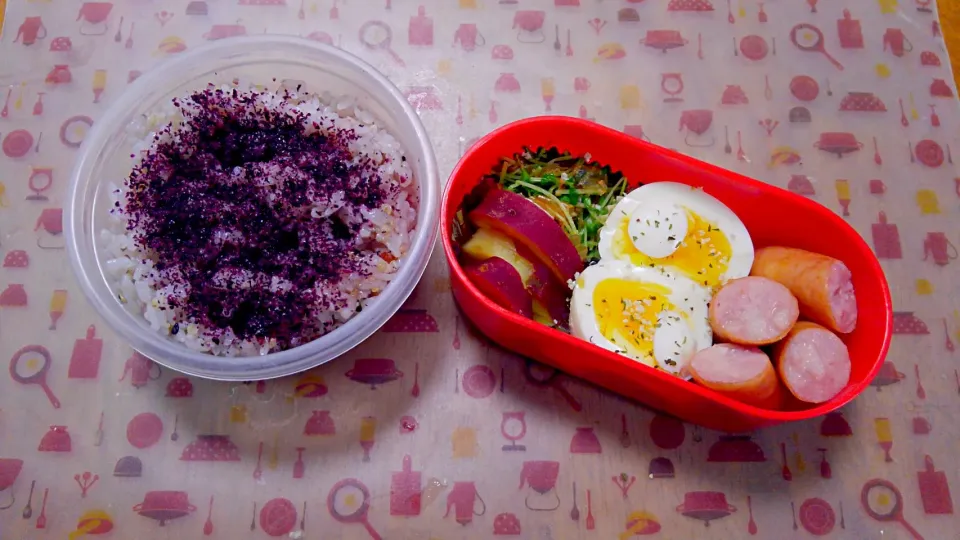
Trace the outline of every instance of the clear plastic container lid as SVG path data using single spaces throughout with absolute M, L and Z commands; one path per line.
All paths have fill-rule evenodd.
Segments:
M 263 35 L 225 39 L 186 52 L 139 77 L 92 128 L 85 139 L 72 174 L 65 214 L 65 232 L 71 264 L 85 295 L 112 328 L 142 354 L 167 367 L 191 375 L 220 380 L 256 380 L 284 376 L 312 368 L 344 354 L 374 333 L 399 309 L 421 278 L 432 252 L 438 229 L 440 183 L 433 149 L 421 121 L 399 90 L 371 65 L 339 49 L 296 37 Z M 419 189 L 419 208 L 412 243 L 395 277 L 372 304 L 336 329 L 311 342 L 289 350 L 253 357 L 222 357 L 192 350 L 151 329 L 143 317 L 129 312 L 117 298 L 116 285 L 108 281 L 103 267 L 108 255 L 99 238 L 110 217 L 110 185 L 120 185 L 129 174 L 134 146 L 141 139 L 127 130 L 128 126 L 177 97 L 213 84 L 228 84 L 237 79 L 276 90 L 284 80 L 301 81 L 306 92 L 350 97 L 400 142 Z

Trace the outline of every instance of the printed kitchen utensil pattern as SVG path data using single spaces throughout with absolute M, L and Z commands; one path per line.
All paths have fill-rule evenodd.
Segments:
M 0 360 L 8 363 L 10 376 L 0 378 L 0 537 L 21 538 L 40 527 L 48 536 L 179 537 L 239 538 L 245 535 L 350 538 L 480 538 L 526 535 L 532 538 L 764 537 L 787 527 L 830 538 L 920 535 L 928 539 L 960 527 L 952 497 L 960 479 L 953 467 L 960 391 L 955 344 L 960 341 L 960 300 L 954 284 L 960 235 L 960 175 L 951 151 L 960 148 L 960 107 L 932 1 L 582 0 L 199 0 L 78 2 L 71 10 L 44 0 L 6 0 L 6 31 L 0 40 L 0 258 Z M 457 315 L 443 265 L 431 265 L 416 293 L 379 333 L 348 356 L 289 379 L 230 385 L 197 380 L 161 368 L 120 341 L 94 314 L 72 283 L 63 249 L 62 203 L 76 150 L 111 101 L 155 62 L 210 41 L 265 32 L 296 34 L 356 53 L 393 79 L 424 119 L 445 175 L 473 142 L 501 124 L 548 111 L 590 119 L 809 197 L 837 211 L 867 237 L 886 269 L 896 308 L 892 349 L 872 388 L 848 407 L 811 422 L 749 434 L 716 434 L 640 407 L 496 348 Z

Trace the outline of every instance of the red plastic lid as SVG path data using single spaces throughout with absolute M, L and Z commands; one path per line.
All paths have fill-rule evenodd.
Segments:
M 809 76 L 803 75 L 793 77 L 790 84 L 790 92 L 798 99 L 805 102 L 813 101 L 819 94 L 819 86 L 816 80 Z

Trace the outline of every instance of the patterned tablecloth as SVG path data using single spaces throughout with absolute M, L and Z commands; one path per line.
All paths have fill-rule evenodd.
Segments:
M 0 361 L 36 374 L 24 381 L 0 376 L 0 507 L 0 539 L 95 536 L 111 538 L 320 538 L 457 539 L 516 534 L 523 538 L 736 538 L 740 537 L 955 538 L 959 527 L 949 486 L 959 490 L 958 447 L 960 304 L 958 269 L 960 180 L 951 151 L 960 151 L 960 109 L 932 0 L 419 0 L 119 0 L 115 1 L 9 0 L 0 48 Z M 444 178 L 470 142 L 507 121 L 548 112 L 583 116 L 813 198 L 843 215 L 872 243 L 888 274 L 896 312 L 892 352 L 872 387 L 847 408 L 823 418 L 740 436 L 703 431 L 564 376 L 543 387 L 527 381 L 523 359 L 485 344 L 458 318 L 439 249 L 415 295 L 383 331 L 348 355 L 300 377 L 232 386 L 182 377 L 141 358 L 110 332 L 84 300 L 66 265 L 60 213 L 70 169 L 86 130 L 140 72 L 208 40 L 261 32 L 296 34 L 336 44 L 374 63 L 411 97 L 429 128 Z M 396 368 L 375 386 L 356 380 L 366 358 L 388 358 Z M 390 32 L 359 30 L 369 20 L 385 21 Z

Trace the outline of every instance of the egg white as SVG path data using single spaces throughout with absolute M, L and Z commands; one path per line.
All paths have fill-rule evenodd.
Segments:
M 748 231 L 740 219 L 725 205 L 700 189 L 673 182 L 653 182 L 639 187 L 623 197 L 610 214 L 599 235 L 599 252 L 602 260 L 619 260 L 636 263 L 636 257 L 628 250 L 635 250 L 650 260 L 648 265 L 661 270 L 671 276 L 682 276 L 705 288 L 713 289 L 729 280 L 748 276 L 754 260 L 754 247 Z M 701 231 L 690 231 L 688 222 L 695 216 L 707 223 L 710 234 L 722 234 L 730 245 L 730 253 L 713 252 L 712 245 L 701 235 Z M 671 259 L 675 252 L 693 255 L 696 268 L 689 268 L 677 265 Z M 723 271 L 720 264 L 727 265 Z M 694 247 L 701 251 L 692 252 Z
M 694 354 L 712 344 L 712 332 L 708 322 L 708 295 L 706 290 L 685 279 L 672 277 L 650 267 L 638 267 L 622 261 L 603 261 L 587 268 L 575 279 L 570 308 L 570 327 L 572 334 L 603 348 L 623 355 L 650 366 L 659 367 L 673 374 L 687 375 L 685 368 Z M 605 313 L 610 321 L 610 312 L 628 321 L 628 311 L 621 311 L 621 298 L 615 294 L 608 302 L 604 294 L 612 286 L 617 293 L 625 290 L 625 282 L 645 287 L 650 285 L 652 290 L 661 291 L 672 306 L 672 311 L 657 311 L 662 302 L 651 303 L 647 312 L 647 306 L 640 306 L 644 316 L 656 314 L 655 326 L 647 317 L 645 330 L 641 331 L 640 322 L 628 324 L 637 331 L 632 337 L 603 335 L 599 313 Z M 596 288 L 608 280 L 607 288 L 601 290 L 601 300 L 597 299 Z M 643 345 L 626 342 L 625 339 L 639 340 Z M 631 309 L 623 303 L 623 310 Z M 614 311 L 607 310 L 612 303 Z M 620 285 L 624 285 L 624 289 L 616 289 Z

